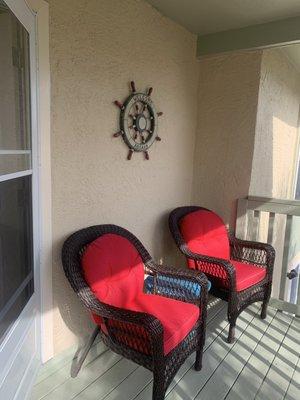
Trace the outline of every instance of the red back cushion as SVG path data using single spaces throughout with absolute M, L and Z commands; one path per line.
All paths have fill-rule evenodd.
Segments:
M 223 220 L 216 214 L 211 211 L 205 210 L 199 210 L 190 213 L 181 219 L 180 226 L 181 233 L 189 248 L 192 252 L 213 257 L 226 259 L 230 259 L 230 249 L 227 231 Z
M 114 234 L 105 234 L 89 244 L 82 258 L 82 264 L 85 278 L 91 289 L 97 298 L 105 303 L 119 307 L 126 307 L 137 295 L 143 291 L 144 277 L 144 268 L 142 260 L 136 248 L 124 237 Z

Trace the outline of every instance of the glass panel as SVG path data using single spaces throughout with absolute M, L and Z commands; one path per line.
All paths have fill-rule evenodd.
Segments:
M 0 174 L 16 172 L 30 167 L 31 161 L 31 157 L 30 153 L 22 157 L 14 155 L 14 151 L 18 154 L 20 150 L 31 150 L 30 94 L 29 81 L 30 83 L 29 66 L 29 34 L 18 20 L 6 6 L 4 2 L 0 0 L 0 94 Z M 6 169 L 4 164 L 8 164 Z
M 0 336 L 18 316 L 33 292 L 33 254 L 32 231 L 31 189 L 31 176 L 27 176 L 0 183 Z
M 0 152 L 0 175 L 2 174 L 6 174 L 13 173 L 17 171 L 27 170 L 31 169 L 31 154 L 1 154 Z

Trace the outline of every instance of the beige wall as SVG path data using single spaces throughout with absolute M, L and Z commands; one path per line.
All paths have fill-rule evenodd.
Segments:
M 300 94 L 300 73 L 292 64 L 281 49 L 271 49 L 263 51 L 258 107 L 253 165 L 251 177 L 250 194 L 260 196 L 268 196 L 278 198 L 293 198 L 294 191 L 295 166 L 298 159 L 298 137 Z
M 53 238 L 54 244 L 53 286 L 54 302 L 54 344 L 56 353 L 71 345 L 87 331 L 87 317 L 63 275 L 60 257 L 61 246 L 65 238 L 74 231 L 93 224 L 114 223 L 126 227 L 139 237 L 156 259 L 163 257 L 168 263 L 172 263 L 178 255 L 167 228 L 167 216 L 170 210 L 178 205 L 190 203 L 192 184 L 194 143 L 196 128 L 196 96 L 198 77 L 198 69 L 196 59 L 196 37 L 161 15 L 142 0 L 89 0 L 50 0 L 50 41 L 52 108 Z M 114 99 L 123 100 L 129 93 L 128 83 L 133 79 L 136 83 L 137 88 L 143 90 L 150 85 L 154 87 L 153 98 L 158 110 L 165 112 L 160 119 L 159 132 L 163 142 L 154 144 L 150 151 L 150 161 L 144 161 L 142 154 L 135 154 L 130 162 L 126 160 L 128 150 L 121 139 L 113 139 L 112 134 L 118 130 L 118 110 L 113 104 Z
M 259 86 L 262 51 L 243 53 L 235 53 L 202 59 L 199 64 L 200 70 L 197 139 L 195 151 L 193 203 L 213 209 L 223 217 L 226 223 L 234 227 L 236 203 L 237 198 L 248 196 L 251 173 Z

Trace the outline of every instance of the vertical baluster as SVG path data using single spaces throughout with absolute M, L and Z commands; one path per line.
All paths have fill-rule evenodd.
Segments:
M 237 213 L 237 217 L 235 233 L 236 237 L 242 239 L 246 239 L 247 237 L 247 224 L 248 226 L 247 210 L 248 200 L 246 199 L 239 199 L 238 202 Z
M 248 219 L 247 228 L 247 240 L 254 240 L 253 234 L 254 230 L 254 211 L 252 210 L 248 210 L 247 215 L 247 221 Z
M 280 285 L 279 295 L 279 299 L 284 300 L 285 300 L 285 295 L 287 278 L 288 260 L 290 243 L 291 235 L 291 229 L 293 216 L 291 215 L 287 215 L 286 219 L 286 223 L 284 239 L 284 246 L 282 262 L 281 276 Z
M 258 239 L 259 242 L 267 243 L 268 230 L 269 222 L 269 212 L 263 211 L 261 211 L 260 214 L 259 222 Z
M 268 243 L 272 245 L 273 245 L 274 239 L 274 226 L 275 214 L 274 212 L 270 212 L 269 215 L 268 231 L 268 235 L 267 242 Z
M 252 241 L 256 241 L 258 240 L 260 224 L 261 212 L 257 210 L 248 210 L 248 214 L 247 212 L 248 218 L 247 235 L 247 239 Z
M 261 216 L 261 212 L 256 210 L 254 210 L 253 217 L 253 228 L 252 237 L 254 241 L 258 241 L 259 235 L 260 222 Z

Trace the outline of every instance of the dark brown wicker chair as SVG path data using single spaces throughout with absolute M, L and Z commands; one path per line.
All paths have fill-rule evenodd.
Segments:
M 258 301 L 263 301 L 261 316 L 263 320 L 266 316 L 267 308 L 271 292 L 273 268 L 275 257 L 275 250 L 271 245 L 256 242 L 241 240 L 228 233 L 224 224 L 223 225 L 226 239 L 228 243 L 228 258 L 220 258 L 220 237 L 215 238 L 213 244 L 209 243 L 202 255 L 191 248 L 191 237 L 187 237 L 186 230 L 183 234 L 183 222 L 187 223 L 187 217 L 194 224 L 201 224 L 201 219 L 195 220 L 196 215 L 201 218 L 201 213 L 204 211 L 207 215 L 211 215 L 220 226 L 224 223 L 216 214 L 211 211 L 201 207 L 193 206 L 187 206 L 174 209 L 170 214 L 169 219 L 169 228 L 178 247 L 186 257 L 190 268 L 201 271 L 206 274 L 212 284 L 211 293 L 215 296 L 220 298 L 228 302 L 228 318 L 230 325 L 228 337 L 228 343 L 234 342 L 236 320 L 239 314 L 249 305 Z M 240 274 L 246 274 L 248 269 L 252 267 L 259 274 L 260 278 L 253 279 L 253 284 L 247 286 L 241 290 L 238 286 L 240 276 L 237 278 L 237 265 L 240 269 Z M 219 226 L 210 227 L 211 232 L 215 230 L 219 234 Z M 195 225 L 194 228 L 195 231 L 200 228 Z M 201 240 L 201 237 L 192 239 Z M 208 232 L 208 236 L 213 234 Z
M 163 400 L 166 390 L 176 373 L 189 355 L 196 351 L 195 369 L 200 370 L 202 366 L 202 357 L 205 338 L 207 299 L 207 288 L 208 284 L 206 276 L 195 271 L 185 269 L 181 270 L 164 267 L 157 265 L 139 240 L 127 230 L 114 225 L 101 225 L 85 228 L 71 235 L 64 243 L 62 253 L 62 261 L 65 273 L 72 287 L 84 304 L 94 316 L 102 321 L 97 327 L 85 349 L 73 376 L 77 375 L 86 355 L 98 333 L 100 334 L 104 343 L 114 351 L 152 371 L 154 376 L 153 391 L 153 400 Z M 111 234 L 127 239 L 137 251 L 141 259 L 145 274 L 150 275 L 153 283 L 153 293 L 162 298 L 166 297 L 195 305 L 200 308 L 199 316 L 194 325 L 181 342 L 167 354 L 164 353 L 164 331 L 161 321 L 150 314 L 145 312 L 139 312 L 117 307 L 100 301 L 92 291 L 84 276 L 82 268 L 82 259 L 89 244 L 99 238 Z M 199 289 L 197 293 L 190 289 L 195 288 L 195 284 Z M 182 280 L 185 284 L 184 288 L 181 284 Z

